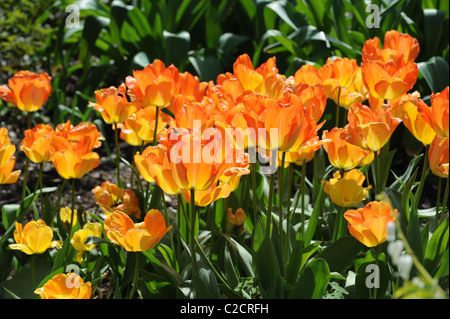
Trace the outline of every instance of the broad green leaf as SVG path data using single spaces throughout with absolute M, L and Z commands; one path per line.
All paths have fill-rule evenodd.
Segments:
M 438 228 L 434 233 L 429 241 L 425 251 L 424 266 L 430 274 L 434 274 L 441 261 L 445 251 L 448 245 L 449 235 L 449 219 L 447 218 Z
M 421 62 L 417 63 L 419 71 L 423 76 L 431 91 L 435 93 L 440 92 L 448 86 L 449 70 L 449 66 L 446 60 L 439 56 L 431 57 L 427 62 Z
M 353 237 L 342 237 L 334 242 L 323 250 L 319 255 L 318 258 L 321 258 L 327 261 L 330 271 L 333 272 L 343 273 L 347 269 L 353 265 L 353 260 L 359 253 L 363 247 L 363 245 Z
M 289 297 L 289 298 L 294 299 L 320 299 L 323 297 L 328 285 L 330 278 L 330 271 L 328 265 L 326 261 L 322 259 L 314 259 L 305 267 L 300 276 Z
M 190 42 L 190 34 L 186 31 L 182 31 L 176 34 L 165 31 L 163 31 L 163 35 L 165 43 L 165 64 L 173 64 L 177 66 L 181 70 L 186 62 L 188 57 L 188 53 Z
M 376 299 L 384 298 L 389 283 L 390 277 L 389 271 L 386 262 L 386 258 L 384 253 L 380 253 L 377 259 L 372 250 L 369 250 L 364 259 L 359 265 L 357 269 L 355 283 L 357 298 L 363 299 L 374 298 L 376 293 Z

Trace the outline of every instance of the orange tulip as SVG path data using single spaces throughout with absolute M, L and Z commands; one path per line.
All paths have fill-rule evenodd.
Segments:
M 392 115 L 392 111 L 390 106 L 383 105 L 379 108 L 375 110 L 365 105 L 358 103 L 354 103 L 350 108 L 348 114 L 348 119 L 349 123 L 341 134 L 340 137 L 350 143 L 358 146 L 365 150 L 378 151 L 387 143 L 395 129 L 401 121 Z
M 329 195 L 331 200 L 337 205 L 343 207 L 352 207 L 357 205 L 366 199 L 370 190 L 373 186 L 363 187 L 362 185 L 366 177 L 357 169 L 353 169 L 343 174 L 342 178 L 339 171 L 335 172 L 333 176 L 330 180 L 326 182 L 324 188 L 324 192 Z
M 85 282 L 80 276 L 75 273 L 63 274 L 61 273 L 54 276 L 48 281 L 40 288 L 37 289 L 33 292 L 39 295 L 41 299 L 91 299 L 91 282 Z
M 380 50 L 379 43 L 379 39 L 376 37 L 365 42 L 362 52 L 363 54 L 361 68 L 364 83 L 371 96 L 379 99 L 390 100 L 395 99 L 408 92 L 413 86 L 417 80 L 418 72 L 417 64 L 413 61 L 418 51 L 418 45 L 414 44 L 416 40 L 410 37 L 392 32 L 385 34 L 385 39 L 386 43 L 384 48 Z M 410 43 L 409 48 L 407 43 Z
M 7 102 L 16 105 L 21 111 L 34 112 L 40 109 L 47 100 L 51 92 L 51 85 L 50 83 L 52 78 L 46 73 L 37 74 L 26 70 L 28 71 L 20 71 L 13 76 L 12 81 L 10 78 L 8 81 L 9 88 L 5 85 L 0 86 L 0 97 Z
M 393 115 L 401 119 L 403 123 L 415 138 L 420 141 L 424 145 L 430 145 L 434 138 L 436 134 L 432 127 L 425 121 L 418 109 L 418 104 L 424 102 L 420 98 L 420 94 L 417 92 L 413 92 L 415 93 L 404 95 L 406 96 L 401 97 L 399 102 L 394 104 L 392 108 L 393 110 Z
M 434 130 L 438 135 L 445 137 L 449 137 L 449 87 L 447 86 L 442 92 L 431 95 L 430 99 L 431 103 L 431 107 L 428 107 L 423 101 L 419 101 L 417 106 L 419 111 L 423 118 Z
M 138 103 L 128 102 L 126 95 L 126 86 L 122 83 L 118 88 L 112 87 L 106 88 L 99 90 L 95 91 L 96 99 L 96 103 L 89 102 L 89 106 L 94 107 L 101 115 L 104 121 L 109 124 L 116 123 L 123 123 L 130 115 L 136 111 L 138 107 Z
M 100 162 L 98 153 L 92 152 L 90 148 L 92 145 L 91 139 L 88 135 L 83 137 L 77 142 L 71 142 L 63 137 L 59 136 L 52 136 L 52 147 L 54 147 L 54 151 L 51 158 L 52 162 L 60 176 L 65 179 L 71 179 L 73 178 L 78 179 L 82 177 L 93 169 L 99 166 Z
M 264 123 L 267 134 L 269 137 L 265 144 L 266 150 L 291 151 L 298 151 L 304 143 L 312 138 L 316 135 L 322 124 L 318 125 L 316 121 L 319 116 L 315 113 L 318 108 L 310 107 L 305 107 L 304 102 L 301 96 L 287 90 L 283 98 L 279 99 L 272 99 L 269 104 L 261 115 L 261 119 Z M 271 129 L 277 130 L 278 139 L 272 138 L 271 133 Z
M 324 151 L 326 151 L 330 162 L 334 167 L 345 170 L 350 170 L 358 166 L 361 166 L 362 163 L 367 164 L 371 162 L 374 158 L 373 152 L 369 150 L 365 150 L 358 146 L 350 143 L 341 137 L 341 135 L 345 135 L 346 128 L 337 128 L 335 127 L 329 132 L 325 130 L 322 137 Z
M 22 141 L 21 145 L 21 149 L 31 161 L 35 163 L 50 162 L 51 160 L 51 138 L 55 133 L 54 129 L 50 125 L 44 124 L 37 124 L 33 129 L 25 130 L 24 133 L 25 137 Z
M 188 96 L 178 95 L 172 101 L 171 105 L 173 110 L 174 118 L 176 125 L 180 128 L 197 129 L 201 129 L 203 132 L 205 129 L 214 125 L 214 118 L 212 117 L 213 113 L 216 109 L 216 105 L 212 99 L 206 97 L 201 101 L 189 101 Z
M 430 146 L 428 154 L 429 158 L 429 165 L 431 170 L 434 175 L 444 178 L 448 178 L 449 170 L 449 137 L 443 137 L 439 135 L 436 135 L 433 141 Z
M 172 195 L 178 194 L 180 190 L 173 177 L 169 159 L 169 155 L 166 146 L 159 143 L 157 146 L 150 146 L 145 149 L 142 154 L 136 153 L 134 159 L 137 168 L 142 177 L 148 182 L 154 182 L 166 193 Z
M 138 100 L 142 103 L 144 107 L 150 106 L 162 108 L 166 107 L 176 93 L 178 88 L 179 72 L 177 68 L 173 65 L 171 65 L 166 68 L 164 64 L 161 60 L 155 60 L 153 63 L 148 65 L 142 70 L 133 71 L 133 76 L 127 76 L 125 81 L 132 101 Z
M 8 130 L 2 127 L 0 130 L 0 184 L 11 184 L 16 183 L 20 175 L 21 171 L 19 170 L 13 171 L 16 161 L 16 157 L 12 155 L 14 154 L 16 149 L 15 145 L 11 144 L 8 134 Z
M 145 216 L 143 222 L 135 224 L 128 215 L 120 211 L 112 212 L 107 218 L 104 223 L 105 234 L 113 243 L 121 246 L 127 250 L 135 252 L 140 251 L 146 251 L 156 246 L 163 237 L 172 227 L 172 225 L 166 227 L 166 223 L 163 215 L 159 210 L 151 209 Z
M 230 224 L 235 226 L 239 226 L 243 225 L 246 219 L 246 215 L 244 210 L 242 208 L 238 208 L 234 214 L 231 207 L 228 210 L 228 220 Z
M 95 148 L 99 148 L 104 138 L 98 128 L 94 123 L 88 122 L 82 122 L 74 126 L 72 124 L 70 120 L 65 123 L 58 124 L 55 129 L 56 136 L 62 137 L 72 143 L 77 143 L 86 137 L 89 137 L 89 142 L 88 149 L 92 150 Z
M 141 218 L 141 211 L 139 205 L 139 200 L 137 196 L 133 190 L 129 189 L 122 189 L 109 181 L 106 181 L 101 184 L 101 186 L 97 186 L 92 190 L 97 203 L 102 209 L 105 213 L 109 214 L 115 211 L 121 211 L 131 216 L 135 216 L 137 218 Z
M 128 125 L 129 118 L 135 118 L 137 114 L 133 113 L 124 123 L 118 123 L 116 128 L 120 129 L 120 138 L 125 141 L 130 145 L 135 146 L 142 146 L 144 142 L 137 134 L 134 130 L 130 128 L 129 123 Z
M 29 255 L 35 254 L 39 254 L 44 253 L 47 249 L 52 248 L 58 248 L 58 249 L 62 247 L 62 241 L 52 241 L 53 235 L 53 231 L 51 227 L 46 225 L 46 223 L 42 220 L 28 222 L 23 228 L 21 223 L 16 222 L 15 225 L 14 237 L 16 244 L 10 244 L 9 247 L 14 250 L 19 250 Z
M 344 213 L 344 217 L 348 222 L 348 227 L 350 234 L 367 247 L 374 247 L 386 241 L 387 229 L 386 225 L 390 222 L 394 222 L 397 215 L 397 209 L 392 209 L 388 202 L 382 201 L 372 201 L 363 208 L 360 208 L 356 210 L 349 210 Z
M 294 83 L 294 85 L 297 85 L 303 83 L 307 84 L 311 86 L 317 84 L 322 84 L 322 80 L 321 75 L 319 72 L 319 69 L 310 64 L 306 64 L 302 66 L 295 72 L 293 79 Z
M 145 142 L 153 142 L 154 136 L 155 125 L 156 117 L 156 107 L 150 106 L 145 108 L 140 109 L 134 114 L 127 118 L 125 122 L 127 127 L 131 129 L 137 136 L 141 140 Z M 165 131 L 167 126 L 174 120 L 166 113 L 159 111 L 158 112 L 157 140 L 159 139 L 161 134 Z

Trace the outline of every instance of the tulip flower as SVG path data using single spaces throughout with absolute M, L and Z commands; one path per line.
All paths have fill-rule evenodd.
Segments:
M 60 210 L 60 215 L 59 213 L 60 220 L 64 223 L 68 225 L 70 225 L 72 220 L 72 226 L 76 225 L 76 224 L 78 220 L 78 213 L 76 209 L 75 209 L 73 213 L 70 207 L 62 207 Z
M 449 137 L 443 137 L 439 135 L 436 135 L 430 146 L 428 153 L 429 161 L 429 165 L 431 170 L 434 175 L 444 178 L 448 178 L 449 170 Z
M 37 124 L 33 129 L 25 130 L 24 133 L 25 137 L 22 141 L 21 145 L 21 149 L 32 162 L 36 163 L 51 162 L 51 136 L 55 134 L 54 129 L 50 125 L 44 124 Z
M 123 123 L 130 115 L 136 111 L 138 107 L 138 103 L 133 103 L 128 101 L 126 95 L 126 87 L 123 82 L 118 88 L 112 87 L 106 88 L 99 90 L 95 91 L 96 103 L 89 102 L 89 106 L 95 108 L 101 115 L 104 121 L 109 124 L 116 123 Z
M 21 223 L 16 222 L 15 225 L 14 237 L 16 244 L 10 244 L 9 247 L 14 250 L 19 250 L 29 255 L 38 254 L 44 253 L 47 249 L 52 248 L 58 248 L 58 249 L 62 247 L 62 241 L 52 241 L 53 237 L 53 231 L 51 227 L 47 226 L 43 220 L 29 221 L 23 228 Z
M 61 273 L 56 275 L 48 281 L 40 288 L 37 289 L 33 292 L 39 295 L 41 299 L 91 299 L 91 282 L 85 282 L 80 276 L 75 273 L 63 274 Z
M 76 231 L 73 235 L 71 239 L 71 244 L 78 252 L 75 258 L 80 264 L 83 260 L 83 255 L 85 251 L 93 250 L 96 246 L 96 244 L 85 244 L 89 236 L 97 237 L 101 237 L 102 233 L 102 225 L 99 223 L 94 223 L 90 222 L 85 224 L 84 224 L 82 229 Z
M 335 168 L 346 170 L 350 170 L 356 167 L 366 165 L 374 159 L 374 155 L 372 151 L 363 149 L 356 145 L 352 144 L 341 138 L 341 134 L 345 135 L 346 128 L 340 128 L 334 127 L 331 131 L 325 130 L 322 137 L 324 151 L 326 151 L 330 162 Z
M 374 247 L 386 241 L 387 229 L 386 224 L 395 220 L 397 215 L 397 209 L 393 210 L 389 203 L 385 201 L 372 201 L 361 208 L 349 210 L 344 213 L 344 217 L 348 222 L 348 227 L 350 234 L 367 247 Z
M 373 187 L 370 185 L 367 187 L 363 187 L 362 185 L 366 177 L 357 169 L 353 169 L 343 174 L 342 178 L 339 171 L 335 172 L 333 176 L 330 180 L 326 182 L 324 188 L 324 192 L 329 195 L 331 200 L 337 205 L 341 207 L 352 207 L 357 205 L 366 199 L 369 191 Z
M 420 100 L 420 95 L 418 92 L 414 92 L 414 93 L 403 96 L 398 103 L 392 106 L 394 116 L 401 119 L 403 123 L 415 138 L 419 141 L 424 145 L 430 145 L 434 138 L 436 134 L 432 127 L 427 123 L 419 111 L 418 106 L 419 102 L 421 105 L 424 101 Z
M 419 101 L 418 105 L 418 109 L 423 118 L 434 130 L 438 135 L 445 137 L 449 137 L 449 87 L 447 86 L 442 92 L 430 95 L 431 107 L 428 107 L 423 101 Z
M 163 133 L 168 125 L 173 121 L 172 117 L 163 112 L 157 112 L 157 108 L 150 106 L 145 108 L 140 109 L 134 114 L 127 118 L 125 122 L 127 127 L 133 131 L 140 140 L 147 142 L 155 143 L 154 139 L 156 135 L 157 140 L 159 139 L 159 135 Z M 158 113 L 158 120 L 156 120 L 156 113 Z M 157 126 L 156 133 L 155 132 L 155 126 Z
M 125 82 L 129 90 L 129 94 L 132 101 L 139 100 L 142 104 L 144 108 L 149 106 L 161 108 L 168 106 L 171 100 L 178 90 L 179 72 L 175 66 L 171 65 L 167 67 L 164 64 L 161 60 L 156 60 L 151 64 L 147 65 L 143 70 L 133 70 L 133 76 L 127 76 Z
M 241 208 L 237 209 L 235 213 L 233 213 L 233 211 L 230 207 L 228 210 L 228 222 L 233 225 L 238 226 L 239 226 L 243 225 L 246 219 L 246 215 L 243 209 Z
M 356 145 L 365 150 L 371 150 L 375 152 L 379 151 L 388 141 L 401 120 L 393 116 L 391 107 L 385 105 L 375 110 L 359 103 L 354 103 L 349 110 L 348 115 L 348 119 L 349 123 L 341 134 L 341 138 L 352 144 Z
M 0 184 L 9 184 L 16 183 L 20 175 L 21 171 L 19 170 L 13 171 L 16 161 L 16 157 L 12 155 L 14 154 L 16 149 L 15 145 L 11 144 L 8 134 L 8 130 L 2 127 L 0 130 Z
M 166 227 L 166 223 L 163 215 L 159 210 L 151 209 L 145 216 L 143 222 L 135 224 L 128 215 L 120 211 L 112 212 L 107 218 L 104 223 L 104 227 L 106 235 L 113 243 L 121 246 L 128 251 L 136 252 L 141 251 L 146 251 L 156 246 L 163 237 L 172 227 L 172 225 Z
M 54 136 L 52 139 L 52 145 L 55 149 L 52 155 L 52 162 L 60 176 L 65 179 L 78 179 L 82 177 L 93 169 L 99 166 L 100 162 L 98 153 L 92 152 L 90 148 L 92 145 L 91 138 L 87 136 L 82 137 L 78 142 L 73 143 L 61 136 Z
M 135 216 L 137 218 L 141 218 L 141 211 L 139 205 L 139 200 L 137 196 L 133 190 L 129 189 L 121 189 L 118 185 L 114 184 L 109 181 L 106 181 L 101 184 L 101 186 L 97 186 L 92 190 L 97 203 L 107 215 L 115 211 L 121 211 L 131 216 Z
M 70 120 L 65 123 L 58 124 L 55 129 L 56 136 L 62 137 L 72 143 L 77 143 L 86 137 L 90 137 L 89 138 L 88 150 L 92 150 L 100 147 L 104 138 L 98 128 L 94 123 L 88 122 L 82 122 L 74 126 Z
M 52 78 L 46 72 L 37 74 L 27 70 L 25 71 L 20 71 L 13 76 L 13 78 L 8 80 L 9 89 L 6 85 L 0 86 L 0 95 L 3 100 L 16 106 L 22 111 L 34 112 L 40 109 L 47 100 L 51 92 L 51 85 L 50 83 Z

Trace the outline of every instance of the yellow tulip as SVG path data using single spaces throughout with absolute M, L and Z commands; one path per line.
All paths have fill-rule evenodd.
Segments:
M 353 170 L 346 172 L 342 178 L 338 170 L 331 179 L 325 183 L 324 190 L 330 197 L 331 200 L 337 205 L 343 207 L 351 207 L 355 206 L 360 203 L 367 198 L 369 190 L 373 187 L 372 186 L 364 187 L 362 185 L 366 177 L 357 169 L 353 169 Z
M 47 226 L 43 220 L 39 220 L 35 221 L 29 221 L 22 229 L 22 224 L 17 222 L 15 224 L 14 238 L 17 244 L 10 244 L 9 247 L 14 250 L 19 250 L 29 255 L 35 254 L 39 254 L 44 253 L 47 249 L 55 247 L 59 249 L 62 245 L 62 241 L 52 241 L 53 237 L 53 231 L 51 227 Z
M 95 248 L 97 246 L 94 244 L 86 244 L 86 240 L 88 239 L 88 236 L 101 237 L 102 231 L 102 225 L 99 223 L 95 223 L 89 222 L 84 225 L 83 228 L 75 232 L 72 237 L 71 242 L 73 246 L 78 252 L 76 259 L 80 264 L 83 260 L 82 256 L 85 251 L 89 251 Z

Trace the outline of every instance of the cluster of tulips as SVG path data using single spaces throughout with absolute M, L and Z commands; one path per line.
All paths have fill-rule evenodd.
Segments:
M 235 212 L 227 206 L 223 217 L 230 223 L 241 226 L 245 224 L 250 232 L 260 220 L 264 222 L 267 236 L 278 233 L 282 258 L 287 258 L 293 205 L 275 201 L 276 179 L 280 198 L 293 189 L 284 189 L 285 168 L 301 167 L 301 187 L 305 187 L 305 167 L 319 149 L 323 147 L 334 170 L 332 178 L 323 181 L 321 187 L 338 209 L 331 240 L 337 240 L 347 232 L 367 247 L 375 247 L 386 241 L 386 225 L 396 221 L 398 212 L 386 196 L 370 200 L 372 188 L 377 196 L 384 192 L 387 177 L 383 176 L 382 159 L 394 131 L 401 122 L 426 148 L 422 178 L 416 193 L 419 200 L 428 171 L 448 181 L 449 159 L 449 88 L 431 95 L 431 107 L 425 103 L 418 92 L 411 92 L 418 75 L 418 67 L 414 61 L 419 53 L 419 42 L 409 35 L 392 30 L 386 33 L 382 46 L 376 37 L 367 41 L 362 50 L 362 63 L 343 57 L 331 58 L 320 68 L 305 64 L 292 76 L 287 77 L 279 73 L 274 57 L 255 68 L 247 54 L 239 56 L 233 66 L 233 71 L 218 75 L 216 82 L 203 82 L 188 72 L 181 73 L 174 65 L 166 66 L 160 59 L 127 77 L 120 86 L 101 89 L 95 92 L 95 101 L 89 103 L 114 131 L 117 182 L 104 181 L 92 190 L 98 205 L 106 216 L 105 220 L 93 215 L 78 217 L 73 200 L 71 208 L 62 209 L 60 217 L 68 226 L 67 238 L 78 252 L 75 260 L 82 262 L 84 253 L 96 247 L 87 238 L 103 236 L 132 254 L 151 250 L 168 233 L 173 239 L 165 201 L 162 196 L 163 212 L 149 206 L 152 194 L 159 191 L 177 197 L 179 203 L 189 203 L 190 215 L 182 208 L 177 216 L 178 223 L 184 216 L 191 238 L 184 238 L 190 245 L 193 275 L 198 274 L 196 252 L 205 253 L 195 237 L 194 226 L 198 207 L 205 207 L 218 200 L 228 198 L 238 187 L 243 176 L 249 175 L 249 189 L 253 207 L 246 212 L 241 208 Z M 76 181 L 101 164 L 95 149 L 100 147 L 104 138 L 94 124 L 85 122 L 74 125 L 69 121 L 53 127 L 47 124 L 31 125 L 31 113 L 40 110 L 51 93 L 51 78 L 45 73 L 37 74 L 22 70 L 0 89 L 1 98 L 29 114 L 28 128 L 20 148 L 27 156 L 24 178 L 23 200 L 27 194 L 27 172 L 29 161 L 40 165 L 39 181 L 35 191 L 42 189 L 42 163 L 51 161 L 61 178 L 71 181 L 74 190 Z M 40 254 L 52 247 L 61 248 L 62 240 L 54 240 L 52 228 L 41 219 L 31 221 L 22 227 L 23 213 L 15 222 L 14 241 L 9 247 L 27 254 Z M 44 298 L 91 298 L 91 285 L 78 278 L 81 285 L 67 287 L 67 277 L 75 274 L 58 274 L 34 292 Z M 0 128 L 0 184 L 16 183 L 21 172 L 15 170 L 15 147 L 9 140 L 6 128 Z M 270 187 L 266 203 L 257 202 L 256 175 L 269 166 L 276 169 L 267 172 Z M 324 124 L 322 119 L 328 100 L 334 100 L 337 126 L 318 135 Z M 136 189 L 126 189 L 120 175 L 124 163 L 129 166 L 135 179 Z M 126 161 L 119 153 L 119 138 L 127 142 L 136 151 L 131 162 Z M 305 235 L 305 217 L 303 213 L 300 234 Z M 278 216 L 272 212 L 272 206 L 278 206 Z

